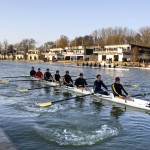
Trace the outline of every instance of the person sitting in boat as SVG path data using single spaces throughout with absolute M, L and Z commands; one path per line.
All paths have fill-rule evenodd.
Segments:
M 96 79 L 94 83 L 94 93 L 97 93 L 105 95 L 109 95 L 107 91 L 103 91 L 101 88 L 102 86 L 107 90 L 108 90 L 106 86 L 101 79 L 101 75 L 99 73 L 96 77 Z
M 70 74 L 69 76 L 69 71 L 66 71 L 66 73 L 63 78 L 63 81 L 64 85 L 68 86 L 73 87 L 73 79 L 72 81 Z
M 53 77 L 50 72 L 48 68 L 44 74 L 44 80 L 52 82 L 53 81 Z
M 56 73 L 53 78 L 55 82 L 61 83 L 61 79 L 60 81 L 61 77 L 59 74 L 59 70 L 57 70 Z
M 106 66 L 105 62 L 103 67 L 105 68 Z
M 120 85 L 120 79 L 121 78 L 117 77 L 116 76 L 115 81 L 112 85 L 112 89 L 114 97 L 118 97 L 124 99 L 128 98 L 126 97 L 130 95 L 126 92 L 126 91 L 122 85 L 121 83 Z M 122 94 L 122 90 L 123 90 L 126 95 Z
M 93 64 L 91 62 L 90 66 L 91 68 Z
M 83 88 L 87 86 L 87 82 L 86 81 L 83 77 L 83 73 L 80 73 L 79 78 L 78 77 L 75 81 L 75 86 L 78 88 Z
M 30 74 L 31 77 L 35 77 L 36 71 L 35 72 L 34 67 L 32 67 L 30 73 Z
M 38 70 L 35 75 L 36 79 L 37 78 L 43 79 L 43 73 L 42 73 L 40 68 L 38 68 Z
M 98 65 L 95 63 L 94 66 L 95 67 Z
M 82 65 L 83 66 L 85 66 L 84 61 Z
M 100 69 L 101 65 L 99 62 L 99 67 Z
M 87 61 L 86 66 L 89 66 L 88 62 Z

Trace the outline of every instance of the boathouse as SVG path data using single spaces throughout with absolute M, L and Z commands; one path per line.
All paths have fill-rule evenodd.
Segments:
M 134 62 L 142 61 L 143 60 L 150 61 L 150 47 L 140 46 L 142 45 L 130 44 L 126 44 L 122 45 L 110 45 L 104 46 L 103 50 L 102 48 L 94 51 L 95 54 L 98 54 L 98 61 L 102 61 L 109 60 L 111 62 L 117 61 L 121 62 L 125 62 L 129 61 Z

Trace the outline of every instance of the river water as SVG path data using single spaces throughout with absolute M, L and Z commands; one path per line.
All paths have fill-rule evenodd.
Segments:
M 150 150 L 150 116 L 148 113 L 128 107 L 120 106 L 120 108 L 116 110 L 114 104 L 107 102 L 97 103 L 99 102 L 94 102 L 94 98 L 89 96 L 82 98 L 77 98 L 67 101 L 60 102 L 48 107 L 40 107 L 36 106 L 36 102 L 45 102 L 59 100 L 77 95 L 75 93 L 70 91 L 66 91 L 60 88 L 38 89 L 25 92 L 20 92 L 16 89 L 25 88 L 32 88 L 45 86 L 42 82 L 32 81 L 13 81 L 16 80 L 24 80 L 29 78 L 11 78 L 9 83 L 0 83 L 0 125 L 20 150 L 77 150 L 75 149 L 84 150 L 139 150 Z M 131 68 L 127 72 L 126 70 L 118 71 L 103 69 L 78 68 L 68 65 L 53 63 L 45 63 L 9 62 L 1 61 L 0 64 L 1 71 L 0 72 L 0 77 L 29 75 L 30 70 L 33 65 L 36 69 L 40 67 L 43 72 L 49 67 L 53 75 L 57 69 L 60 70 L 60 74 L 63 76 L 66 70 L 70 70 L 70 75 L 77 76 L 81 73 L 83 73 L 85 78 L 91 78 L 98 74 L 102 74 L 102 79 L 106 85 L 110 85 L 114 82 L 114 78 L 118 75 L 121 79 L 121 82 L 125 85 L 125 89 L 131 94 L 135 94 L 149 92 L 150 84 L 150 70 L 146 70 Z M 150 96 L 148 95 L 141 98 L 150 101 Z M 87 80 L 88 84 L 93 84 L 94 79 Z

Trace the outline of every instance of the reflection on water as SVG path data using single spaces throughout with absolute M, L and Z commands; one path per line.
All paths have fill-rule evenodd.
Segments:
M 75 101 L 76 107 L 81 108 L 85 107 L 84 106 L 84 101 L 85 103 L 84 97 L 79 97 L 75 98 Z
M 92 102 L 92 106 L 94 106 L 93 110 L 94 108 L 98 113 L 103 109 L 101 108 L 105 105 L 103 103 L 94 101 Z
M 124 114 L 125 110 L 125 108 L 118 107 L 114 105 L 113 106 L 111 112 L 110 110 L 110 115 L 116 118 L 117 119 Z

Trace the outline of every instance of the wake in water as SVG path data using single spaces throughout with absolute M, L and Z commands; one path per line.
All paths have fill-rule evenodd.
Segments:
M 119 129 L 118 129 L 115 127 L 110 126 L 106 124 L 102 125 L 101 125 L 94 129 L 86 129 L 86 127 L 82 128 L 84 129 L 79 128 L 81 129 L 71 127 L 67 127 L 67 129 L 62 127 L 57 128 L 55 127 L 50 128 L 46 128 L 38 126 L 35 127 L 36 132 L 42 137 L 52 142 L 55 142 L 61 145 L 72 145 L 77 146 L 88 145 L 92 145 L 98 142 L 100 142 L 111 137 L 115 136 L 119 134 Z
M 59 104 L 55 105 L 53 105 L 49 107 L 41 107 L 34 105 L 26 105 L 21 107 L 22 110 L 25 110 L 29 112 L 45 113 L 56 112 L 60 110 L 65 109 L 65 107 Z

